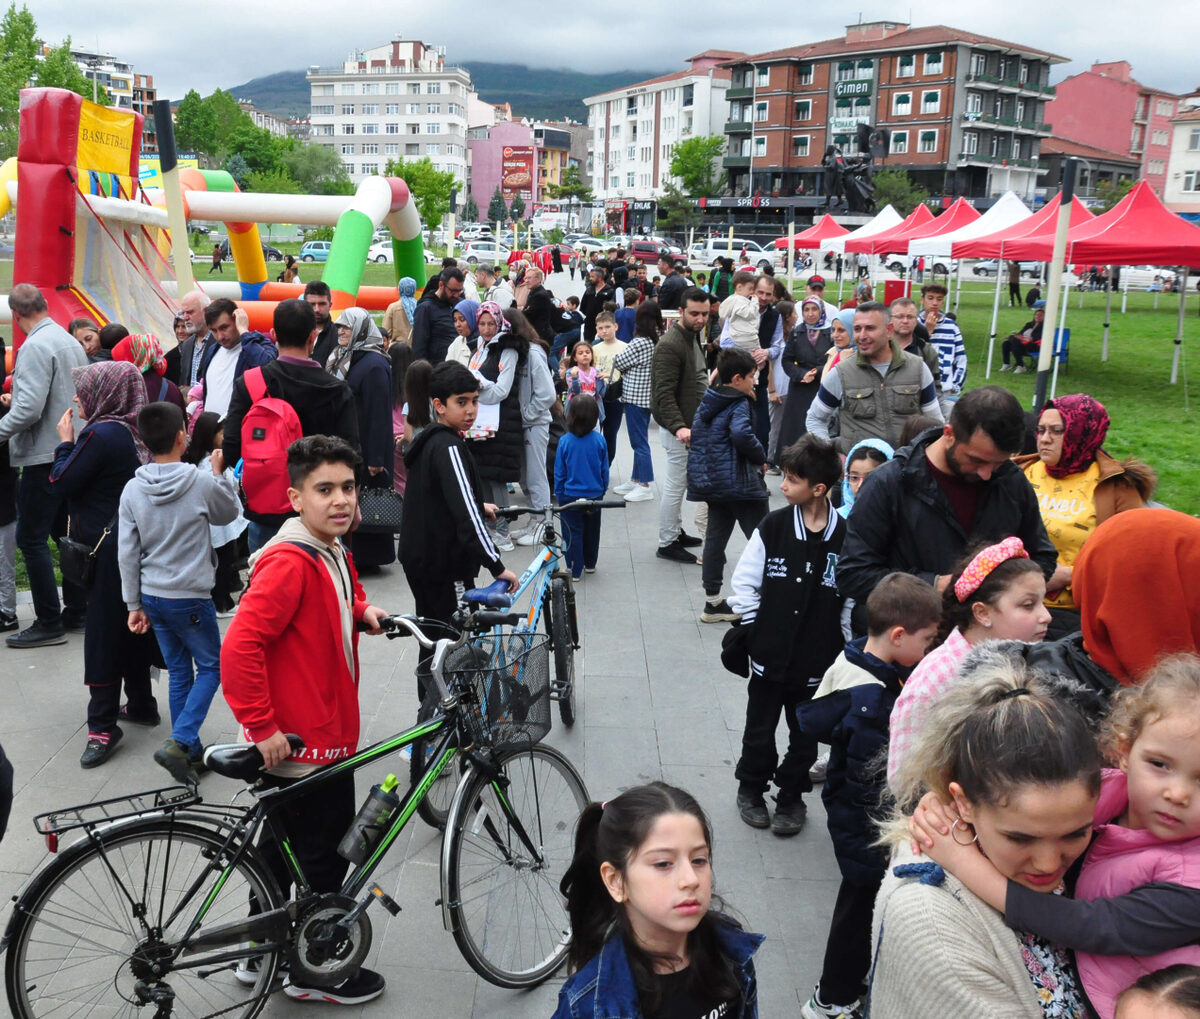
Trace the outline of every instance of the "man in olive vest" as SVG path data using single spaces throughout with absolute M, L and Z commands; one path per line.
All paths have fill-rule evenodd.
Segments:
M 855 356 L 842 359 L 822 382 L 808 412 L 806 423 L 807 430 L 826 440 L 830 440 L 830 427 L 836 416 L 839 425 L 838 448 L 844 455 L 857 443 L 868 438 L 883 439 L 896 449 L 907 417 L 921 412 L 940 422 L 944 421 L 933 376 L 925 362 L 918 356 L 904 352 L 893 337 L 889 309 L 884 304 L 872 301 L 858 304 L 854 319 Z

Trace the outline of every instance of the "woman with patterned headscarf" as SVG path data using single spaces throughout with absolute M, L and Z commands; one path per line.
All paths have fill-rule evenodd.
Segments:
M 397 286 L 398 300 L 389 305 L 382 318 L 382 330 L 389 343 L 400 342 L 411 343 L 412 324 L 414 320 L 417 305 L 416 294 L 416 281 L 411 277 L 405 276 L 400 279 Z
M 1039 417 L 1037 428 L 1037 453 L 1015 458 L 1037 493 L 1043 522 L 1058 552 L 1058 565 L 1047 585 L 1046 604 L 1053 616 L 1049 635 L 1052 639 L 1079 630 L 1080 618 L 1072 588 L 1072 571 L 1078 553 L 1097 526 L 1117 513 L 1144 507 L 1158 482 L 1154 470 L 1136 458 L 1116 459 L 1101 449 L 1111 421 L 1103 405 L 1087 394 L 1073 394 L 1047 401 Z
M 117 512 L 122 490 L 139 467 L 152 459 L 136 430 L 138 412 L 146 405 L 146 390 L 140 371 L 131 363 L 114 360 L 72 369 L 78 413 L 87 423 L 76 438 L 74 421 L 69 410 L 58 423 L 59 444 L 50 476 L 52 488 L 67 500 L 71 537 L 92 547 L 99 543 L 93 586 L 89 594 L 84 635 L 84 682 L 90 691 L 87 744 L 79 762 L 84 769 L 99 766 L 110 756 L 123 735 L 118 721 L 150 726 L 159 724 L 158 708 L 150 686 L 150 666 L 160 657 L 152 633 L 137 635 L 129 630 L 118 564 Z M 128 703 L 120 704 L 123 683 Z
M 130 334 L 118 342 L 112 351 L 112 360 L 132 363 L 142 375 L 146 393 L 146 402 L 172 402 L 186 413 L 186 403 L 178 387 L 165 376 L 167 362 L 161 343 L 155 334 Z

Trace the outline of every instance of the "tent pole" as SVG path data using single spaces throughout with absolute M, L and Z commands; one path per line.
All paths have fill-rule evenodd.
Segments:
M 990 378 L 994 353 L 994 346 L 997 333 L 998 313 L 1001 291 L 1001 274 L 999 270 L 1001 259 L 997 258 L 997 264 L 996 283 L 993 306 L 993 311 L 988 348 L 987 368 L 985 378 Z
M 844 278 L 848 267 L 846 253 L 843 251 L 840 256 L 842 261 L 842 271 L 838 276 L 838 302 L 839 306 L 842 304 L 843 298 Z M 834 251 L 835 259 L 835 272 L 838 257 L 838 253 Z
M 961 294 L 962 278 L 962 260 L 960 259 L 957 267 L 955 284 L 954 305 L 954 310 L 957 314 Z
M 1063 334 L 1065 326 L 1065 318 L 1068 301 L 1067 284 L 1064 280 L 1063 289 L 1063 299 L 1059 317 L 1059 325 L 1055 335 L 1056 339 Z M 1061 358 L 1056 352 L 1053 360 L 1052 377 L 1050 391 L 1050 398 L 1053 399 L 1056 394 L 1057 381 Z M 1052 346 L 1058 346 L 1056 341 Z
M 1109 335 L 1112 303 L 1112 278 L 1113 266 L 1106 267 L 1108 271 L 1105 285 L 1106 295 L 1105 320 L 1103 326 L 1102 352 L 1101 357 L 1102 362 L 1106 362 L 1108 358 Z
M 1126 313 L 1128 286 L 1129 273 L 1124 273 L 1122 280 L 1122 292 L 1121 313 L 1124 314 Z
M 1184 266 L 1183 272 L 1182 285 L 1180 289 L 1180 302 L 1178 316 L 1177 334 L 1175 340 L 1170 381 L 1171 385 L 1177 384 L 1181 354 L 1184 322 L 1184 313 L 1188 272 L 1188 267 Z M 1185 395 L 1186 393 L 1186 378 L 1185 380 Z M 1185 410 L 1186 408 L 1186 394 L 1185 396 Z
M 1047 288 L 1047 301 L 1045 321 L 1050 323 L 1052 331 L 1057 312 L 1063 278 L 1063 265 L 1065 260 L 1075 185 L 1079 162 L 1077 158 L 1070 157 L 1064 163 L 1060 204 L 1058 209 Z M 1033 410 L 1039 413 L 1046 400 L 1046 392 L 1055 351 L 1054 332 L 1050 344 L 1043 342 L 1039 354 Z
M 788 294 L 794 301 L 795 265 L 795 224 L 794 217 L 789 221 L 788 240 L 788 246 L 786 255 L 788 270 L 787 276 L 788 282 Z

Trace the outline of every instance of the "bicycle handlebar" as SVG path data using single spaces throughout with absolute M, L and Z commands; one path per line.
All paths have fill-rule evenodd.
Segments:
M 514 520 L 521 515 L 526 514 L 545 517 L 549 513 L 560 513 L 564 510 L 577 510 L 590 509 L 625 508 L 628 504 L 622 499 L 577 499 L 561 505 L 553 505 L 542 510 L 526 506 L 499 507 L 496 511 L 496 516 L 503 519 Z

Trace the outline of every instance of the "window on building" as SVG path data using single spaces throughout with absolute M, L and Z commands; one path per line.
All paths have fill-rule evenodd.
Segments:
M 1000 153 L 1000 144 L 1001 140 L 999 135 L 993 134 L 990 138 L 990 155 L 993 157 L 998 157 Z
M 645 146 L 640 149 L 639 157 L 642 162 L 649 162 L 653 156 L 653 151 L 652 146 Z
M 379 111 L 379 105 L 375 103 L 368 104 L 363 104 L 361 111 L 363 115 L 378 115 Z
M 849 146 L 851 140 L 848 135 L 838 134 L 833 137 L 833 144 L 843 149 Z
M 430 122 L 425 125 L 426 130 L 425 133 L 430 134 L 440 134 L 442 126 L 440 122 Z
M 893 93 L 892 112 L 893 116 L 904 116 L 909 115 L 912 111 L 912 93 L 908 92 L 899 92 Z
M 354 144 L 343 144 L 340 151 L 343 156 L 348 155 L 354 155 L 356 151 L 356 148 Z
M 874 76 L 874 62 L 870 59 L 861 59 L 857 62 L 856 69 L 856 77 L 861 78 L 868 78 Z
M 441 103 L 426 103 L 426 114 L 440 114 L 441 110 Z
M 915 75 L 915 57 L 910 54 L 898 56 L 896 63 L 896 77 L 907 77 Z
M 353 83 L 341 83 L 339 94 L 344 96 L 349 95 L 354 95 L 355 91 Z
M 1026 102 L 1022 99 L 1017 99 L 1015 103 L 1015 118 L 1018 122 L 1022 122 L 1025 120 L 1026 108 Z
M 674 88 L 664 91 L 664 102 L 673 104 L 677 101 L 678 95 L 678 90 Z
M 807 100 L 800 100 L 795 102 L 794 111 L 794 119 L 798 121 L 806 121 L 810 119 L 811 115 L 811 101 Z
M 663 127 L 664 132 L 671 133 L 675 131 L 677 119 L 675 116 L 669 116 L 664 118 Z
M 316 133 L 321 136 L 332 136 L 334 133 L 334 125 L 331 124 L 327 125 L 321 125 L 316 129 Z
M 1188 171 L 1184 173 L 1182 190 L 1186 192 L 1193 192 L 1200 191 L 1200 171 Z
M 385 115 L 398 115 L 400 111 L 400 105 L 397 103 L 390 103 L 385 105 Z
M 378 143 L 364 143 L 361 148 L 361 154 L 366 155 L 379 155 L 379 148 Z
M 426 154 L 432 156 L 441 154 L 441 145 L 437 143 L 428 143 L 425 148 Z
M 314 105 L 312 108 L 312 115 L 316 116 L 325 115 L 333 115 L 335 110 L 334 104 L 329 104 L 327 105 Z
M 335 94 L 334 87 L 332 84 L 324 84 L 322 85 L 317 85 L 313 87 L 313 95 L 325 97 L 332 96 Z
M 977 52 L 972 52 L 970 56 L 969 73 L 973 78 L 986 73 L 987 61 L 987 57 L 985 53 Z
M 1020 159 L 1022 155 L 1021 142 L 1019 138 L 1013 136 L 1011 143 L 1010 157 L 1014 159 Z
M 856 117 L 862 122 L 861 118 L 865 117 L 869 118 L 872 102 L 871 98 L 864 96 L 859 96 L 854 101 L 854 112 Z
M 939 50 L 937 51 L 929 51 L 924 54 L 923 73 L 927 75 L 940 75 L 943 70 L 943 52 Z
M 908 152 L 908 131 L 893 131 L 891 135 L 891 153 L 896 154 L 904 154 Z
M 379 127 L 378 123 L 366 123 L 362 125 L 362 133 L 369 135 L 377 135 L 379 132 Z
M 352 123 L 345 123 L 341 125 L 341 133 L 344 135 L 351 135 L 355 134 L 355 125 Z
M 796 157 L 808 157 L 810 148 L 810 136 L 806 135 L 802 136 L 793 136 L 792 156 Z
M 447 106 L 447 112 L 452 116 L 461 116 L 463 113 L 463 108 L 460 104 L 454 103 L 449 103 Z
M 935 114 L 940 112 L 940 106 L 941 94 L 940 90 L 923 91 L 921 110 L 922 114 Z
M 380 83 L 363 83 L 361 89 L 361 95 L 378 95 L 380 92 Z
M 1188 149 L 1193 151 L 1200 150 L 1200 128 L 1194 128 L 1190 130 L 1188 144 Z
M 1157 145 L 1165 145 L 1169 144 L 1169 132 L 1166 130 L 1157 130 L 1153 132 L 1152 140 L 1152 144 Z
M 384 91 L 386 95 L 396 95 L 400 94 L 400 82 L 389 82 L 385 84 Z
M 621 136 L 621 124 L 612 124 L 611 129 L 611 137 L 614 139 L 619 139 Z
M 813 65 L 809 64 L 801 64 L 798 69 L 798 83 L 801 85 L 811 85 L 813 82 Z
M 769 83 L 769 67 L 759 67 L 756 69 L 757 73 L 757 87 L 766 87 Z
M 766 153 L 766 137 L 756 137 L 754 140 L 754 157 L 765 157 Z
M 1173 101 L 1165 99 L 1156 99 L 1155 110 L 1156 114 L 1160 116 L 1172 116 L 1175 110 Z
M 682 87 L 681 93 L 682 101 L 682 106 L 686 108 L 694 105 L 694 85 L 690 84 Z
M 673 155 L 673 147 L 670 143 L 666 143 L 661 146 L 661 158 L 664 163 L 669 162 Z
M 442 90 L 442 82 L 426 82 L 426 94 L 441 94 Z
M 739 150 L 739 154 L 743 157 L 749 157 L 751 152 L 751 143 L 749 138 L 744 138 L 741 142 Z
M 1131 151 L 1137 152 L 1143 148 L 1143 126 L 1134 123 L 1131 132 Z
M 619 175 L 614 174 L 609 177 L 609 186 L 611 189 L 615 189 L 619 187 Z
M 978 149 L 978 133 L 971 131 L 963 133 L 962 139 L 963 147 L 963 153 L 966 155 L 973 155 L 977 153 Z
M 849 60 L 843 60 L 838 63 L 835 73 L 835 81 L 841 82 L 855 79 L 855 65 L 853 61 Z
M 629 145 L 626 150 L 626 158 L 630 160 L 635 159 L 636 147 L 635 145 Z
M 420 144 L 407 143 L 405 146 L 405 156 L 420 156 Z
M 636 172 L 628 172 L 626 176 L 626 186 L 631 188 L 636 186 Z
M 419 115 L 421 112 L 421 105 L 418 103 L 408 103 L 405 107 L 405 113 L 409 115 Z
M 1029 80 L 1030 72 L 1030 66 L 1028 62 L 1023 60 L 1019 62 L 1018 73 L 1018 81 L 1020 84 L 1024 84 Z
M 353 116 L 355 112 L 355 104 L 341 104 L 341 114 L 345 116 Z
M 684 114 L 682 125 L 682 136 L 687 137 L 693 133 L 693 114 L 689 112 Z
M 354 175 L 356 172 L 356 164 L 352 162 L 344 164 L 347 172 L 350 175 Z
M 982 112 L 982 94 L 975 92 L 967 92 L 965 102 L 965 112 L 978 114 Z
M 420 134 L 420 123 L 410 123 L 406 125 L 406 133 L 413 135 Z
M 639 175 L 639 182 L 640 186 L 644 187 L 648 187 L 650 184 L 650 179 L 651 175 L 647 173 Z
M 395 156 L 399 155 L 399 143 L 387 143 L 384 148 L 384 154 L 388 156 Z
M 1160 159 L 1154 159 L 1149 161 L 1148 166 L 1149 173 L 1156 175 L 1162 175 L 1165 171 L 1165 162 Z
M 408 84 L 407 94 L 413 95 L 417 95 L 421 94 L 421 84 L 418 82 Z
M 768 104 L 764 102 L 755 103 L 754 120 L 757 123 L 767 122 Z
M 371 162 L 362 164 L 361 172 L 365 175 L 379 174 L 379 164 L 376 162 Z
M 400 124 L 393 122 L 385 123 L 385 134 L 396 135 L 400 133 Z

